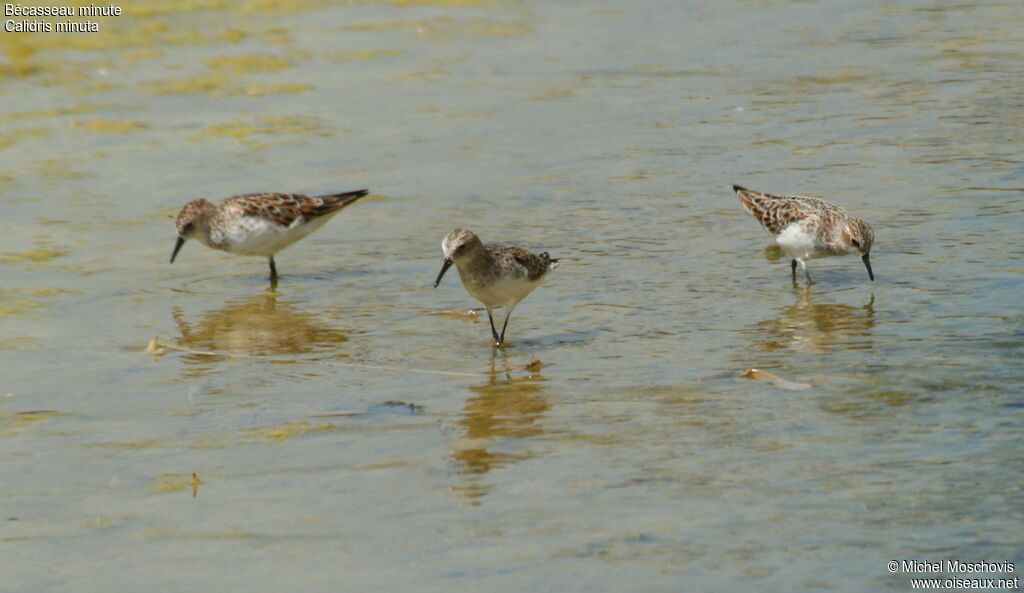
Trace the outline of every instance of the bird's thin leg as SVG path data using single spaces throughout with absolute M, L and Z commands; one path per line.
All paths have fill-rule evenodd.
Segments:
M 792 278 L 795 283 L 796 280 L 796 276 L 797 260 L 792 258 L 791 263 Z
M 811 278 L 807 266 L 806 260 L 800 260 L 800 264 L 803 270 L 808 284 L 814 284 L 814 282 Z
M 492 308 L 491 306 L 486 306 L 486 308 L 489 320 L 493 338 L 496 342 L 500 343 L 498 334 L 493 323 Z
M 276 283 L 278 279 L 278 275 L 273 255 L 269 256 L 270 276 L 270 280 L 272 283 Z
M 508 321 L 512 311 L 511 307 L 507 312 L 505 318 L 502 331 L 500 336 L 497 341 L 497 346 L 503 345 L 504 341 L 505 331 L 507 327 Z

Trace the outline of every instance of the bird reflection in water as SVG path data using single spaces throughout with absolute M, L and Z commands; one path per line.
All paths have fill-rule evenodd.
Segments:
M 249 356 L 263 356 L 312 353 L 329 350 L 348 339 L 345 332 L 327 326 L 322 316 L 304 312 L 293 304 L 279 301 L 277 293 L 270 291 L 264 293 L 230 300 L 223 307 L 206 311 L 195 321 L 189 322 L 177 307 L 171 312 L 179 328 L 180 336 L 177 341 L 180 346 L 195 350 Z M 210 356 L 187 353 L 182 360 L 200 372 L 208 371 L 213 360 Z
M 492 358 L 488 382 L 468 388 L 475 394 L 465 402 L 462 417 L 454 423 L 461 429 L 461 438 L 453 447 L 452 457 L 465 479 L 464 483 L 454 488 L 456 492 L 476 503 L 493 489 L 493 485 L 483 483 L 481 477 L 491 470 L 532 457 L 532 453 L 521 443 L 515 443 L 511 440 L 540 436 L 545 432 L 541 420 L 550 405 L 543 393 L 543 380 L 540 376 L 512 377 L 507 360 L 503 355 L 504 370 L 496 370 L 496 360 Z M 500 451 L 505 448 L 519 451 L 515 453 Z
M 756 342 L 764 351 L 795 350 L 818 354 L 827 352 L 838 342 L 854 348 L 870 348 L 872 344 L 857 339 L 871 337 L 874 326 L 874 293 L 865 305 L 858 307 L 841 304 L 819 303 L 813 301 L 813 290 L 804 287 L 794 289 L 799 294 L 795 304 L 780 309 L 775 317 L 758 322 L 752 330 L 761 338 Z

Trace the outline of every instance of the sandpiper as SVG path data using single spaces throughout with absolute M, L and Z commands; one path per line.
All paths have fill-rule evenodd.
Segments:
M 239 255 L 265 256 L 269 258 L 271 284 L 276 284 L 278 276 L 274 258 L 276 253 L 315 231 L 341 210 L 367 194 L 367 189 L 317 197 L 282 193 L 255 193 L 227 197 L 216 205 L 204 199 L 193 200 L 183 207 L 176 219 L 177 240 L 170 258 L 171 264 L 187 239 L 195 238 L 208 247 Z
M 800 264 L 808 283 L 813 283 L 809 274 L 806 261 L 811 258 L 853 253 L 860 254 L 870 279 L 874 279 L 869 257 L 874 237 L 872 227 L 864 220 L 849 216 L 844 209 L 821 199 L 803 196 L 778 196 L 750 190 L 737 185 L 732 186 L 743 205 L 775 239 L 778 244 L 791 258 L 792 278 L 796 282 L 796 265 Z
M 509 316 L 518 303 L 547 278 L 548 272 L 558 267 L 559 259 L 552 259 L 547 252 L 535 254 L 522 247 L 508 247 L 490 244 L 485 246 L 477 235 L 467 230 L 455 229 L 442 240 L 442 249 L 445 256 L 442 267 L 434 284 L 435 289 L 449 268 L 454 262 L 466 290 L 486 307 L 496 347 L 503 344 Z M 507 310 L 502 330 L 499 336 L 493 321 L 493 309 L 500 305 Z

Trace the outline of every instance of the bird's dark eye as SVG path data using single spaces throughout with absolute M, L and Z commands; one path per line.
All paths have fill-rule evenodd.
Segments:
M 460 253 L 465 250 L 466 245 L 467 244 L 463 243 L 456 248 L 455 253 Z
M 861 246 L 861 242 L 855 239 L 851 239 L 851 243 L 852 243 L 854 247 L 860 248 Z
M 194 223 L 190 222 L 183 226 L 183 230 L 186 234 L 187 233 L 191 232 L 193 228 L 193 224 Z

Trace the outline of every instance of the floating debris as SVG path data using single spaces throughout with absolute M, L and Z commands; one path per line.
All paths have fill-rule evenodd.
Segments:
M 397 407 L 406 408 L 412 413 L 418 413 L 424 411 L 424 406 L 417 404 L 400 400 L 387 400 L 381 405 L 393 408 Z
M 806 390 L 813 386 L 808 383 L 800 383 L 789 381 L 769 372 L 751 368 L 743 373 L 742 376 L 753 380 L 760 380 L 769 382 L 779 388 L 789 390 Z
M 165 354 L 167 350 L 159 341 L 157 337 L 154 337 L 149 343 L 145 351 L 156 359 Z
M 531 373 L 531 374 L 540 372 L 541 369 L 545 366 L 543 362 L 538 358 L 534 357 L 531 362 L 518 368 L 518 370 L 522 370 Z

